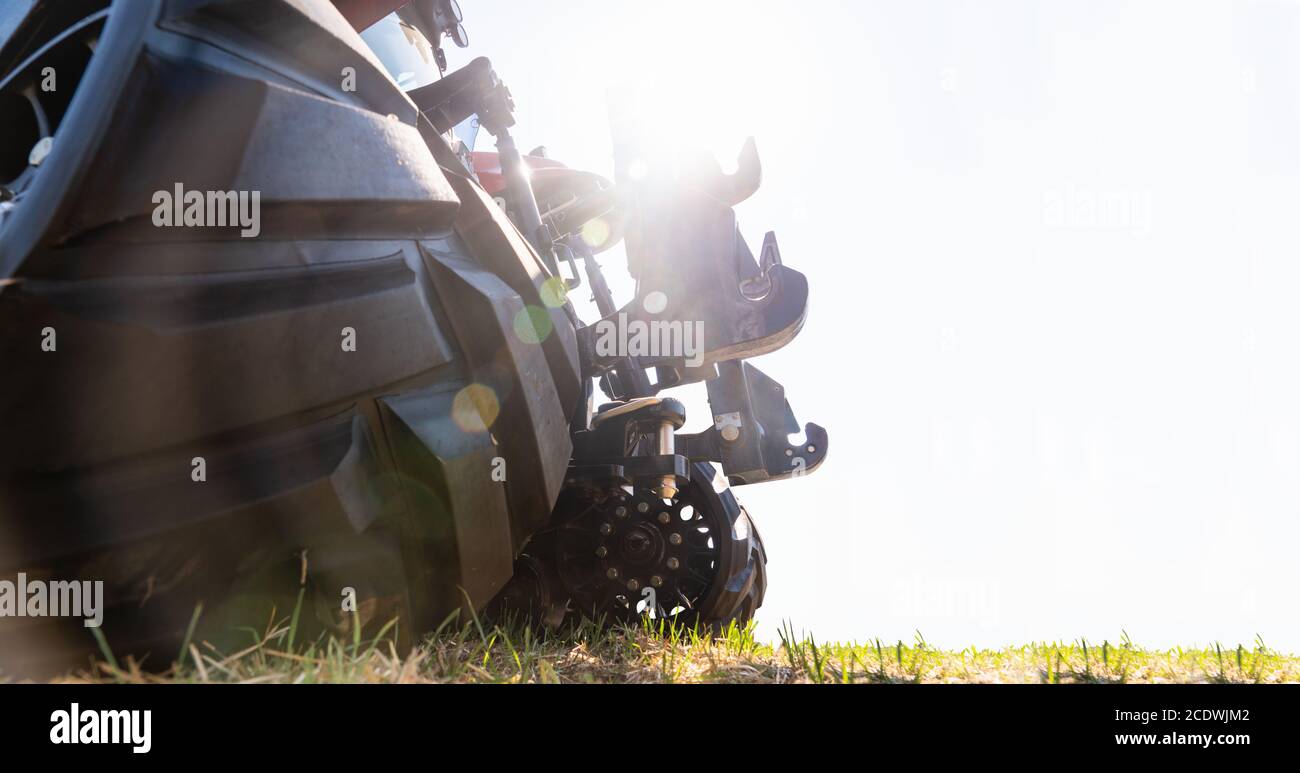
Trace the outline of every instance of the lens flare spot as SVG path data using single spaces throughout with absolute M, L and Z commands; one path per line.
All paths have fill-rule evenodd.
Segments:
M 460 390 L 454 398 L 452 406 L 452 417 L 461 430 L 470 433 L 486 433 L 495 421 L 500 411 L 499 403 L 495 392 L 492 388 L 475 382 Z
M 610 239 L 611 233 L 611 226 L 602 218 L 596 218 L 583 225 L 581 232 L 581 237 L 588 246 L 594 249 L 598 248 L 605 244 Z
M 648 164 L 643 159 L 635 159 L 629 165 L 627 169 L 627 177 L 633 181 L 639 181 L 644 179 L 649 175 L 650 169 Z
M 516 334 L 522 342 L 530 344 L 539 344 L 548 338 L 553 329 L 553 323 L 547 310 L 543 308 L 530 305 L 521 310 L 515 317 L 513 326 Z
M 666 310 L 668 305 L 668 296 L 664 293 L 660 291 L 652 291 L 646 295 L 643 301 L 643 307 L 645 311 L 651 314 L 660 314 Z
M 564 306 L 567 301 L 568 286 L 561 277 L 552 277 L 544 282 L 540 290 L 540 295 L 543 302 L 548 308 L 559 308 Z

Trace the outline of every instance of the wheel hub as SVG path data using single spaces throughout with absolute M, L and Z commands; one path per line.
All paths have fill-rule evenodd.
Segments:
M 622 536 L 619 553 L 624 562 L 638 567 L 653 563 L 661 551 L 661 547 L 664 541 L 655 527 L 645 524 L 639 524 L 628 530 Z
M 655 616 L 664 617 L 691 610 L 708 593 L 716 574 L 718 553 L 717 527 L 697 512 L 686 491 L 667 501 L 646 489 L 629 494 L 621 490 L 600 501 L 588 501 L 583 513 L 557 534 L 557 562 L 562 580 L 572 596 L 575 606 L 585 612 L 622 618 L 635 616 L 652 605 Z

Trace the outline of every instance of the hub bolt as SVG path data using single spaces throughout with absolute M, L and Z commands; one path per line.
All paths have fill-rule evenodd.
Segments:
M 675 546 L 678 546 L 682 544 L 683 540 L 682 536 L 678 533 L 671 533 L 668 538 L 669 543 Z
M 605 546 L 601 546 L 596 549 L 595 553 L 598 558 L 605 558 L 608 554 L 608 550 Z
M 658 588 L 663 586 L 664 582 L 663 578 L 657 575 L 651 576 L 651 583 L 654 587 Z
M 634 592 L 640 589 L 640 583 L 635 579 L 631 579 L 627 582 L 626 586 L 628 590 Z
M 612 567 L 607 570 L 607 577 L 612 580 L 618 579 L 619 575 L 619 571 L 616 567 Z
M 638 512 L 645 514 L 651 508 L 647 502 L 640 502 L 637 506 Z
M 671 521 L 671 515 L 667 512 L 661 512 L 658 516 L 658 521 L 664 525 L 668 525 Z
M 654 493 L 660 498 L 670 500 L 675 498 L 679 492 L 677 485 L 675 476 L 664 476 L 658 486 L 653 489 Z
M 603 523 L 599 528 L 599 533 L 603 536 L 609 537 L 613 532 L 613 528 L 611 524 L 607 523 Z
M 626 507 L 620 506 L 615 509 L 615 513 L 616 517 L 621 518 L 625 518 L 628 513 Z
M 680 563 L 678 559 L 674 557 L 671 557 L 666 561 L 666 565 L 668 569 L 675 571 L 680 568 Z

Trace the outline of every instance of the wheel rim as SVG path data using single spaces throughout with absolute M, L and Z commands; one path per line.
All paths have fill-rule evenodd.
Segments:
M 555 560 L 563 584 L 575 609 L 594 618 L 629 619 L 653 610 L 653 617 L 689 620 L 694 618 L 722 574 L 721 539 L 730 525 L 708 515 L 709 509 L 695 494 L 694 487 L 688 487 L 668 502 L 647 491 L 616 495 L 599 502 L 589 501 L 580 516 L 555 533 Z

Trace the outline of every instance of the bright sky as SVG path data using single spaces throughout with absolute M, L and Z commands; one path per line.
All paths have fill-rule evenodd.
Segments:
M 684 138 L 733 157 L 745 135 L 756 135 L 765 165 L 765 187 L 738 212 L 755 249 L 767 229 L 778 232 L 786 262 L 810 278 L 813 309 L 800 339 L 755 364 L 785 384 L 798 417 L 829 428 L 831 458 L 813 477 L 738 490 L 768 543 L 770 584 L 759 632 L 770 640 L 783 619 L 824 639 L 912 639 L 917 629 L 939 646 L 996 645 L 1042 639 L 1118 639 L 1122 629 L 1147 646 L 1254 642 L 1300 652 L 1300 562 L 1300 303 L 1300 2 L 1252 2 L 877 2 L 462 0 L 472 48 L 451 54 L 454 64 L 488 54 L 517 97 L 521 146 L 547 145 L 553 158 L 609 175 L 612 171 L 604 94 L 610 85 L 653 79 L 686 88 L 672 124 Z M 624 301 L 630 292 L 620 254 L 604 261 Z

